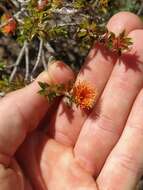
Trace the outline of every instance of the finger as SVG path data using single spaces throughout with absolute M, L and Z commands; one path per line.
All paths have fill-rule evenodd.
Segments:
M 117 36 L 125 30 L 126 34 L 130 33 L 132 30 L 139 29 L 143 28 L 143 24 L 141 20 L 138 16 L 130 12 L 120 12 L 122 13 L 118 13 L 113 16 L 112 19 L 110 19 L 107 26 L 109 30 L 117 35 Z
M 23 141 L 26 135 L 26 133 L 36 127 L 47 111 L 49 106 L 47 100 L 43 97 L 38 94 L 39 87 L 38 82 L 39 81 L 44 81 L 48 83 L 63 83 L 73 79 L 74 75 L 70 68 L 63 63 L 61 62 L 55 62 L 49 66 L 48 72 L 45 72 L 40 75 L 32 84 L 20 90 L 14 92 L 10 94 L 6 97 L 1 100 L 0 105 L 0 162 L 2 162 L 2 160 L 6 160 L 7 156 L 12 156 L 15 152 L 17 148 Z
M 97 177 L 108 155 L 118 140 L 124 127 L 126 121 L 134 100 L 135 100 L 136 96 L 142 87 L 143 85 L 143 49 L 140 40 L 143 40 L 143 30 L 135 30 L 130 33 L 128 37 L 131 37 L 133 42 L 132 50 L 126 54 L 122 55 L 121 59 L 117 62 L 114 68 L 109 80 L 97 105 L 85 123 L 81 132 L 79 138 L 75 147 L 75 154 L 80 163 L 85 166 L 86 164 L 86 168 Z
M 9 190 L 13 189 L 13 186 L 15 190 L 19 190 L 24 189 L 24 178 L 21 170 L 20 167 L 19 167 L 17 162 L 13 159 L 11 159 L 10 166 L 8 167 L 6 167 L 1 164 L 0 165 L 0 189 L 3 190 Z M 26 186 L 25 187 L 26 189 Z
M 98 91 L 98 96 L 100 96 L 101 92 L 102 92 L 109 77 L 113 68 L 113 66 L 116 61 L 117 57 L 112 53 L 99 44 L 96 44 L 95 46 L 90 52 L 88 56 L 82 69 L 77 78 L 77 82 L 79 80 L 83 80 L 87 81 L 93 85 L 91 86 L 95 86 Z M 63 101 L 60 105 L 57 113 L 51 124 L 51 128 L 50 128 L 53 133 L 52 136 L 59 142 L 68 145 L 74 145 L 77 139 L 82 126 L 84 122 L 88 115 L 88 113 L 78 108 L 74 107 L 73 106 L 72 110 L 65 105 Z M 107 25 L 108 29 L 116 33 L 119 31 L 116 31 L 114 25 L 119 24 L 121 19 L 122 23 L 120 27 L 120 31 L 126 30 L 128 32 L 132 30 L 136 27 L 141 28 L 142 24 L 139 18 L 135 15 L 131 13 L 118 13 L 117 15 L 113 16 Z M 130 23 L 129 29 L 127 23 L 131 21 L 129 20 L 133 20 L 132 25 Z M 113 19 L 113 23 L 112 25 L 112 21 Z
M 98 181 L 99 186 L 101 189 L 124 189 L 128 190 L 135 189 L 136 184 L 140 178 L 143 173 L 143 148 L 142 144 L 143 140 L 143 108 L 142 110 L 143 104 L 143 89 L 142 89 L 135 102 L 126 124 L 126 126 L 120 139 L 118 143 L 113 150 L 109 156 L 107 161 L 106 161 L 105 165 L 100 174 L 97 181 Z M 117 187 L 117 182 L 118 184 L 118 188 Z

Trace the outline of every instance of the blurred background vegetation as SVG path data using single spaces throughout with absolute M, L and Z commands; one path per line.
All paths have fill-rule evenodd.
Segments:
M 74 69 L 78 71 L 83 63 L 84 59 L 92 45 L 94 41 L 98 40 L 105 32 L 105 27 L 108 19 L 114 14 L 120 11 L 130 11 L 137 14 L 142 18 L 143 10 L 143 0 L 67 0 L 0 0 L 0 14 L 1 20 L 0 29 L 0 94 L 1 96 L 10 91 L 20 88 L 30 82 L 36 77 L 38 73 L 47 68 L 47 63 L 53 59 L 61 59 L 68 64 Z

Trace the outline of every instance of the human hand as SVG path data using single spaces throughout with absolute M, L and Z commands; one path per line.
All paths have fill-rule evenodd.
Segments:
M 142 88 L 143 80 L 143 47 L 141 43 L 143 39 L 143 24 L 136 16 L 130 13 L 120 13 L 111 18 L 107 26 L 109 30 L 117 34 L 121 32 L 125 29 L 132 39 L 133 43 L 131 51 L 124 54 L 120 59 L 115 55 L 105 48 L 96 44 L 89 54 L 82 69 L 76 80 L 85 80 L 89 82 L 98 89 L 98 100 L 92 111 L 87 113 L 76 107 L 70 108 L 66 106 L 64 102 L 60 103 L 54 117 L 53 112 L 55 108 L 51 107 L 45 99 L 37 94 L 38 88 L 37 81 L 42 80 L 43 81 L 64 83 L 74 78 L 74 76 L 71 70 L 61 62 L 51 65 L 47 73 L 42 74 L 35 82 L 21 90 L 12 93 L 0 100 L 0 190 L 9 190 L 13 189 L 18 190 L 77 190 L 129 190 L 134 189 L 136 184 L 143 172 L 143 151 L 142 144 L 143 138 L 142 125 L 143 111 L 142 107 L 143 101 L 143 92 Z M 41 121 L 48 111 L 50 113 L 46 118 L 43 123 Z M 47 119 L 50 124 L 48 131 L 44 129 L 47 125 Z M 42 128 L 38 127 L 39 123 Z M 20 165 L 17 164 L 16 159 Z

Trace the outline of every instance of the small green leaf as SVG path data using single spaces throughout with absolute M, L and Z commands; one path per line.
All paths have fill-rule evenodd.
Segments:
M 43 89 L 46 89 L 49 85 L 47 83 L 43 82 L 38 81 L 40 82 L 38 82 L 39 86 Z

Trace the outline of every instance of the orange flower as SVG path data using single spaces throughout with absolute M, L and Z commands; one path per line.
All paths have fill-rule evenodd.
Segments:
M 4 16 L 1 17 L 1 22 L 2 24 L 8 22 L 8 24 L 7 24 L 2 28 L 2 32 L 6 34 L 9 34 L 14 32 L 16 28 L 16 22 L 13 18 L 12 20 L 11 17 L 12 18 L 11 14 L 10 13 L 6 13 L 2 15 Z M 11 21 L 8 20 L 10 20 L 11 18 L 11 20 Z
M 95 88 L 90 84 L 85 81 L 79 81 L 78 83 L 77 81 L 77 85 L 76 83 L 72 90 L 72 95 L 74 99 L 75 103 L 83 109 L 91 109 L 93 107 L 97 97 L 97 92 Z

